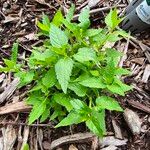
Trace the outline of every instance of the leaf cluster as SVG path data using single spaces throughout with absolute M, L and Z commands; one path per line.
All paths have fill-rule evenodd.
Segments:
M 89 8 L 83 9 L 78 18 L 78 24 L 72 21 L 75 7 L 73 5 L 65 17 L 62 14 L 60 10 L 58 10 L 53 19 L 50 21 L 48 16 L 43 15 L 42 22 L 38 21 L 37 24 L 40 30 L 39 36 L 44 34 L 45 38 L 41 47 L 33 47 L 31 56 L 27 60 L 27 65 L 17 63 L 17 58 L 18 44 L 14 43 L 12 50 L 12 56 L 10 60 L 4 59 L 5 67 L 1 67 L 0 71 L 8 72 L 9 71 L 14 72 L 14 75 L 21 79 L 20 87 L 27 85 L 32 83 L 33 86 L 28 93 L 27 104 L 34 106 L 29 116 L 29 125 L 39 118 L 41 123 L 47 119 L 59 121 L 56 127 L 66 126 L 79 123 L 84 122 L 89 129 L 98 136 L 102 136 L 106 134 L 105 115 L 105 110 L 118 111 L 123 111 L 118 102 L 113 97 L 114 94 L 124 96 L 126 92 L 132 89 L 131 87 L 123 83 L 119 78 L 120 76 L 130 74 L 128 70 L 121 68 L 117 66 L 119 59 L 122 54 L 113 48 L 104 48 L 107 42 L 115 42 L 119 40 L 123 37 L 129 36 L 126 32 L 118 28 L 119 23 L 122 21 L 122 18 L 118 18 L 116 9 L 111 11 L 105 18 L 106 28 L 90 28 Z

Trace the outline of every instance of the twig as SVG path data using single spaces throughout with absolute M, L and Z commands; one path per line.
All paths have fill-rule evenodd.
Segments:
M 33 124 L 29 125 L 26 123 L 12 122 L 0 122 L 0 125 L 12 125 L 21 126 L 19 125 L 24 126 L 38 127 L 49 127 L 53 129 L 54 128 L 53 125 L 49 124 Z
M 90 15 L 91 15 L 98 12 L 110 10 L 110 9 L 118 7 L 116 8 L 122 8 L 126 6 L 127 5 L 117 5 L 119 6 L 106 7 L 94 9 L 90 11 Z M 75 15 L 74 14 L 73 20 L 77 20 L 79 16 L 79 14 Z

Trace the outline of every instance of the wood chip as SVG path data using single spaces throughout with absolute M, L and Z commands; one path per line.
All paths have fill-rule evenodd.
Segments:
M 127 108 L 126 108 L 123 114 L 124 118 L 128 125 L 133 134 L 140 134 L 141 132 L 141 124 L 142 124 L 140 119 L 138 115 L 136 115 L 138 114 L 133 111 Z
M 117 150 L 118 148 L 116 146 L 112 145 L 109 146 L 105 148 L 100 149 L 102 150 Z
M 0 76 L 0 83 L 3 82 L 4 78 L 5 78 L 5 74 L 3 72 Z
M 91 8 L 96 6 L 101 0 L 88 0 L 88 6 Z
M 28 105 L 23 101 L 21 102 L 13 103 L 6 105 L 2 107 L 0 107 L 0 115 L 11 113 L 18 112 L 23 112 L 31 110 L 32 107 Z
M 3 150 L 3 137 L 0 137 L 0 150 Z
M 138 102 L 131 100 L 127 100 L 127 101 L 129 104 L 130 105 L 133 107 L 145 112 L 150 114 L 150 108 Z
M 114 129 L 115 135 L 115 137 L 119 139 L 123 139 L 123 138 L 120 127 L 119 127 L 114 119 L 112 119 L 112 124 Z
M 148 80 L 150 75 L 150 64 L 147 64 L 144 71 L 142 79 L 142 82 L 147 83 Z
M 15 78 L 7 87 L 3 93 L 1 94 L 0 95 L 0 103 L 2 103 L 11 96 L 16 89 L 19 83 L 19 78 Z
M 6 16 L 4 21 L 1 22 L 4 24 L 12 22 L 16 22 L 21 18 L 17 17 Z
M 91 133 L 80 133 L 72 135 L 62 137 L 56 140 L 55 140 L 51 143 L 50 150 L 51 150 L 61 145 L 70 143 L 74 142 L 72 143 L 79 142 L 80 143 L 90 141 L 94 138 L 92 137 L 95 137 L 95 135 Z
M 145 60 L 145 58 L 143 57 L 139 57 L 141 58 L 135 58 L 131 60 L 131 62 L 141 65 L 143 65 Z
M 51 145 L 48 141 L 44 141 L 42 144 L 44 149 L 47 150 L 49 150 Z
M 11 125 L 7 125 L 6 130 L 4 127 L 2 133 L 3 133 L 3 137 L 4 139 L 3 138 L 4 144 L 3 150 L 12 150 L 16 140 L 17 136 L 15 128 Z
M 73 144 L 69 146 L 69 150 L 78 150 Z
M 126 145 L 128 140 L 126 139 L 122 140 L 118 139 L 113 136 L 108 136 L 104 137 L 99 139 L 99 140 L 101 147 L 110 146 L 110 145 L 115 146 L 119 146 Z

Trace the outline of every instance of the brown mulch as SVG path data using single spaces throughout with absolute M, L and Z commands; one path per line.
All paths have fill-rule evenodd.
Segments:
M 127 144 L 123 144 L 119 146 L 115 145 L 121 150 L 150 150 L 150 81 L 149 77 L 150 69 L 150 54 L 149 56 L 150 48 L 150 35 L 142 33 L 134 36 L 139 40 L 136 41 L 124 40 L 115 45 L 117 49 L 125 53 L 126 56 L 123 61 L 122 66 L 128 68 L 132 71 L 132 75 L 124 78 L 125 82 L 134 86 L 134 90 L 130 92 L 124 97 L 117 97 L 118 100 L 122 105 L 125 110 L 127 108 L 133 111 L 139 118 L 138 118 L 141 123 L 140 133 L 134 133 L 128 123 L 123 114 L 108 111 L 106 117 L 108 136 L 112 136 L 116 138 L 114 141 L 115 142 L 121 138 L 124 140 L 128 140 Z M 39 45 L 42 41 L 35 36 L 38 30 L 36 26 L 36 20 L 40 20 L 43 12 L 51 18 L 60 6 L 64 14 L 66 9 L 68 9 L 71 3 L 76 3 L 76 15 L 80 12 L 81 8 L 88 4 L 86 0 L 75 1 L 63 0 L 50 0 L 52 1 L 44 0 L 1 0 L 0 3 L 0 65 L 3 64 L 2 58 L 7 58 L 10 56 L 12 44 L 17 40 L 19 41 L 19 52 L 20 58 L 31 54 L 31 47 Z M 48 121 L 42 124 L 37 122 L 29 127 L 26 122 L 27 120 L 28 112 L 31 108 L 23 103 L 27 88 L 25 89 L 21 90 L 17 90 L 12 94 L 8 95 L 0 105 L 0 127 L 1 125 L 0 134 L 0 149 L 3 141 L 4 150 L 11 149 L 20 150 L 24 142 L 30 145 L 30 150 L 43 150 L 50 149 L 52 143 L 53 141 L 62 137 L 69 139 L 65 136 L 89 132 L 87 128 L 83 124 L 76 126 L 66 127 L 58 129 L 53 128 L 54 124 Z M 127 0 L 113 0 L 109 1 L 103 0 L 99 0 L 101 1 L 90 9 L 94 12 L 91 15 L 92 26 L 103 26 L 103 22 L 105 15 L 110 9 L 105 9 L 102 11 L 98 8 L 109 8 L 117 4 L 119 6 L 118 10 L 123 13 L 127 5 Z M 83 137 L 82 141 L 80 136 L 74 139 L 74 141 L 61 143 L 58 149 L 81 150 L 85 150 L 96 149 L 97 145 L 98 145 L 97 138 L 92 135 L 86 134 L 87 137 Z M 7 75 L 0 73 L 0 98 L 5 91 L 6 93 L 6 87 L 12 84 L 13 78 L 11 73 Z M 108 148 L 111 150 L 116 149 L 113 147 Z M 15 107 L 19 108 L 17 112 Z

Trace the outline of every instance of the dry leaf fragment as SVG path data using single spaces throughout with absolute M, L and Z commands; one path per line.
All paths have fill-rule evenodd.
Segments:
M 101 0 L 88 0 L 88 6 L 91 8 L 96 6 Z
M 49 150 L 51 145 L 48 141 L 44 141 L 42 144 L 44 149 L 47 150 Z
M 125 108 L 124 115 L 123 113 L 126 123 L 127 121 L 127 123 L 133 134 L 140 134 L 141 130 L 141 124 L 142 124 L 140 119 L 138 115 L 136 114 L 138 113 L 136 113 L 131 110 L 127 108 L 126 110 Z
M 78 150 L 73 144 L 69 146 L 69 150 Z
M 113 136 L 108 136 L 104 137 L 99 139 L 99 140 L 101 147 L 107 146 L 111 145 L 116 146 L 126 145 L 127 143 L 127 139 L 122 140 L 118 139 L 117 139 Z

